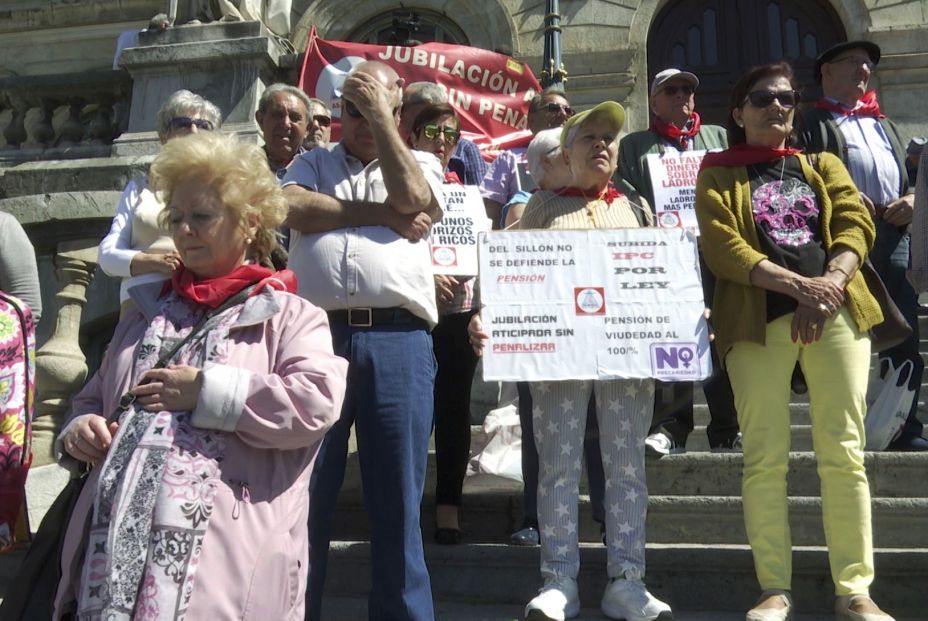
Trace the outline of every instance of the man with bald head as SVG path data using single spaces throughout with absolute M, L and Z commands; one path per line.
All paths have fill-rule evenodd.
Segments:
M 306 619 L 320 620 L 328 548 L 337 497 L 344 476 L 350 428 L 355 427 L 366 508 L 369 512 L 373 585 L 369 597 L 369 620 L 433 620 L 429 574 L 425 565 L 419 519 L 433 413 L 433 386 L 436 369 L 429 332 L 438 320 L 428 243 L 425 239 L 432 222 L 442 216 L 442 169 L 434 156 L 413 151 L 405 145 L 398 132 L 403 82 L 389 66 L 368 60 L 356 66 L 344 81 L 341 106 L 342 140 L 330 150 L 316 148 L 294 160 L 284 180 L 284 192 L 289 204 L 288 224 L 292 230 L 289 267 L 297 273 L 299 294 L 328 312 L 335 352 L 350 361 L 347 396 L 340 419 L 325 437 L 314 467 L 310 489 L 310 565 Z

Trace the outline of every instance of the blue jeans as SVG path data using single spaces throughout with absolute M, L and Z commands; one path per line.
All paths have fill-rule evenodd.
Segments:
M 368 604 L 370 621 L 431 621 L 434 617 L 429 576 L 424 557 L 420 523 L 420 509 L 426 472 L 433 413 L 433 390 L 436 368 L 430 334 L 425 328 L 412 326 L 387 326 L 359 328 L 333 324 L 331 328 L 335 353 L 350 360 L 346 397 L 340 419 L 325 436 L 311 478 L 309 523 L 310 563 L 306 603 L 306 618 L 313 621 L 321 620 L 321 607 L 329 543 L 338 494 L 344 478 L 350 427 L 355 424 L 365 504 L 370 520 L 372 587 Z
M 876 270 L 882 279 L 890 296 L 913 328 L 913 332 L 907 340 L 894 347 L 879 353 L 880 357 L 889 357 L 896 367 L 907 359 L 913 362 L 913 371 L 909 389 L 914 389 L 915 395 L 907 420 L 902 432 L 903 436 L 921 436 L 923 427 L 917 416 L 917 412 L 922 375 L 924 365 L 919 349 L 918 308 L 917 295 L 905 276 L 910 263 L 910 236 L 906 231 L 879 219 L 876 223 L 877 234 L 874 246 L 869 256 Z

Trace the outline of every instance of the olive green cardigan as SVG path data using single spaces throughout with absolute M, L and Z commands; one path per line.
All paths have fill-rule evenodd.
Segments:
M 712 324 L 716 334 L 716 342 L 722 361 L 734 343 L 744 340 L 764 345 L 766 333 L 766 291 L 751 284 L 751 272 L 756 265 L 767 257 L 762 251 L 752 212 L 750 183 L 745 167 L 710 167 L 700 171 L 697 182 L 695 208 L 701 234 L 701 248 L 706 262 L 717 278 L 712 307 Z M 830 254 L 832 248 L 840 244 L 852 250 L 861 262 L 872 247 L 875 236 L 874 224 L 859 197 L 859 192 L 841 161 L 831 153 L 823 153 L 812 157 L 817 158 L 814 169 L 805 155 L 798 155 L 804 177 L 818 199 L 825 251 Z M 845 289 L 845 303 L 860 332 L 865 332 L 884 319 L 878 304 L 870 293 L 861 274 L 857 272 Z

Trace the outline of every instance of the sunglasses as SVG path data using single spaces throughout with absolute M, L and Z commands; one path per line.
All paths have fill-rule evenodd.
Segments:
M 675 96 L 677 92 L 681 92 L 685 95 L 688 96 L 694 93 L 694 87 L 689 84 L 684 85 L 671 85 L 664 88 L 660 91 L 666 94 L 666 95 L 671 97 Z
M 751 105 L 758 108 L 765 108 L 769 106 L 776 100 L 783 108 L 793 108 L 800 102 L 800 95 L 798 91 L 792 90 L 775 91 L 763 90 L 758 90 L 748 94 L 745 101 L 750 101 Z
M 435 124 L 427 124 L 419 128 L 425 137 L 425 138 L 431 140 L 441 136 L 443 137 L 443 141 L 448 144 L 454 144 L 458 142 L 461 134 L 459 130 L 450 127 L 442 128 Z
M 331 124 L 331 119 L 329 116 L 321 115 L 314 115 L 311 119 L 321 127 L 329 127 Z
M 548 102 L 550 103 L 542 104 L 533 111 L 536 112 L 543 110 L 548 113 L 553 114 L 561 112 L 568 117 L 573 117 L 574 111 L 570 106 L 556 103 L 554 102 Z
M 357 107 L 351 101 L 346 99 L 342 99 L 343 103 L 343 108 L 347 114 L 351 117 L 356 119 L 364 116 Z M 399 112 L 400 108 L 399 106 L 392 109 L 392 115 L 395 116 Z
M 193 126 L 202 131 L 213 131 L 213 123 L 207 119 L 197 118 L 195 119 L 185 116 L 171 118 L 170 127 L 173 129 L 189 129 Z

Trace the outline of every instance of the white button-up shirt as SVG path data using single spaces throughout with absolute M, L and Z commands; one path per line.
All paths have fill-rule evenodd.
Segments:
M 878 119 L 872 117 L 855 115 L 844 116 L 838 113 L 832 113 L 835 121 L 844 136 L 847 146 L 847 157 L 849 173 L 860 191 L 867 195 L 876 204 L 886 205 L 899 198 L 900 178 L 900 170 L 889 139 Z
M 410 242 L 386 226 L 361 226 L 337 229 L 321 233 L 303 233 L 292 229 L 289 253 L 289 268 L 297 274 L 299 294 L 325 310 L 342 310 L 350 308 L 404 308 L 434 326 L 438 320 L 428 239 Z M 331 150 L 317 148 L 301 155 L 290 164 L 282 185 L 298 184 L 311 190 L 345 200 L 385 202 L 388 198 L 379 161 L 375 160 L 366 165 L 346 152 L 339 143 Z M 432 154 L 412 151 L 440 207 L 444 210 L 443 176 L 439 160 Z

